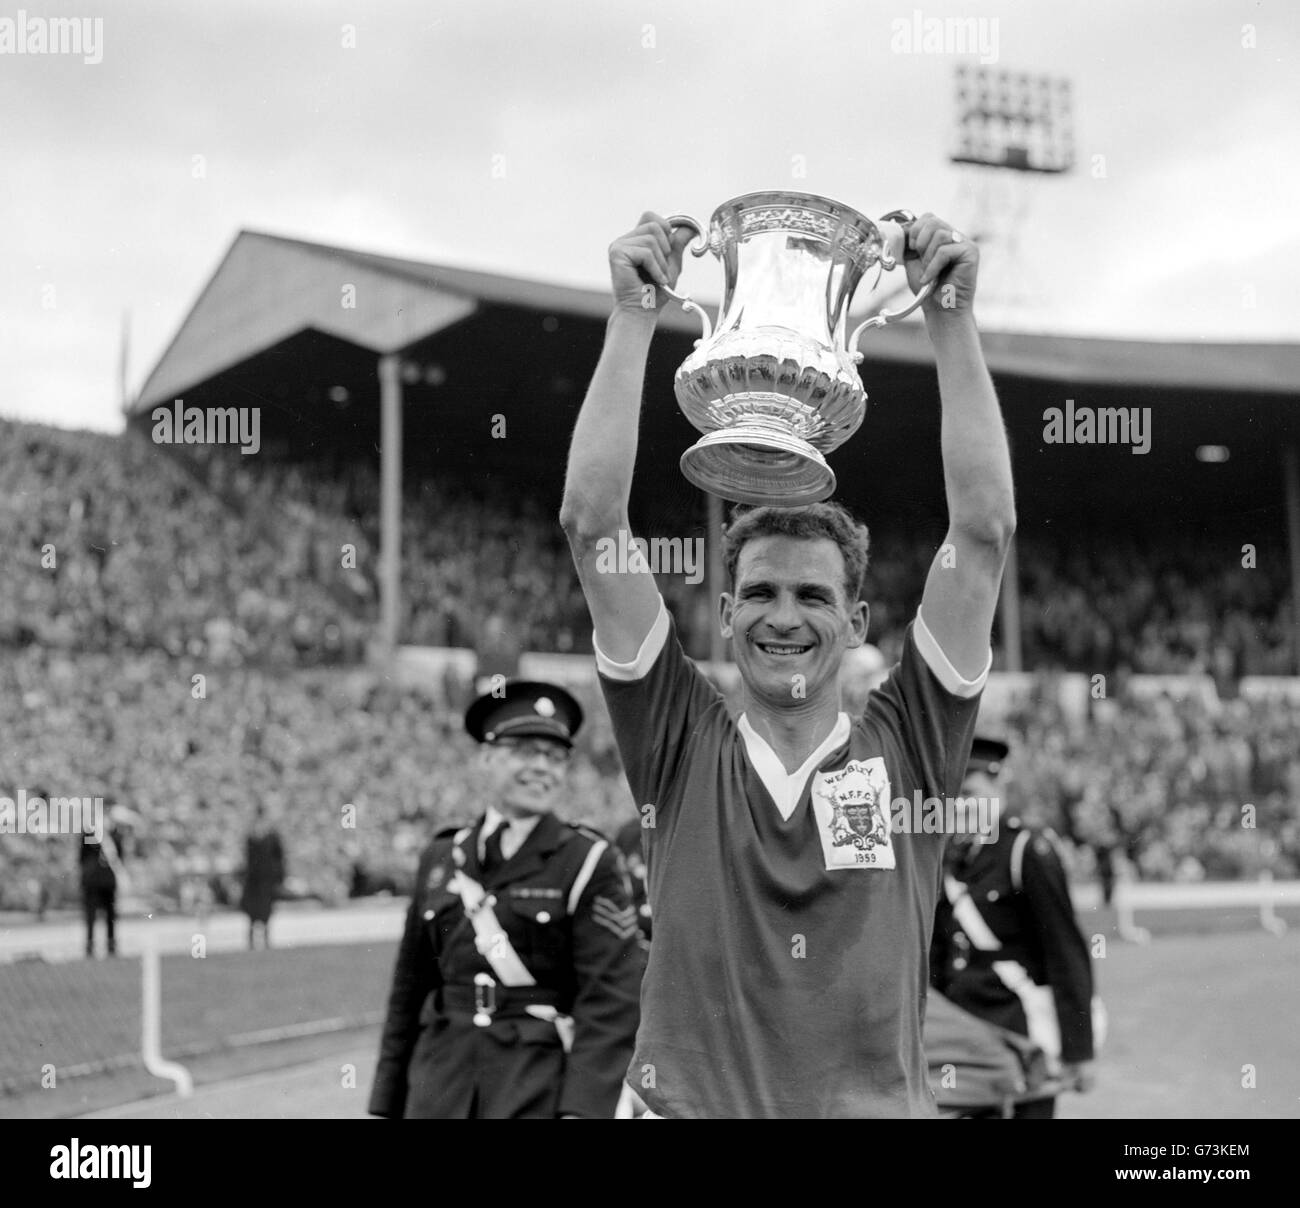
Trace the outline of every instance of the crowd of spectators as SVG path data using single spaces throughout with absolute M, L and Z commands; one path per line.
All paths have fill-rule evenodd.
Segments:
M 0 497 L 10 589 L 0 597 L 0 642 L 90 650 L 151 649 L 209 659 L 221 665 L 356 662 L 374 630 L 379 592 L 379 482 L 375 464 L 363 459 L 326 466 L 242 456 L 230 447 L 162 449 L 137 432 L 116 438 L 0 421 Z M 1283 560 L 1272 550 L 1252 566 L 1236 540 L 1185 532 L 1092 534 L 1077 541 L 1021 538 L 1018 547 L 1024 665 L 1087 672 L 1208 673 L 1225 683 L 1249 674 L 1294 674 Z M 403 578 L 399 637 L 405 644 L 475 648 L 489 616 L 518 650 L 590 653 L 590 621 L 554 511 L 502 483 L 442 478 L 410 482 L 402 507 Z M 933 549 L 891 530 L 875 533 L 866 594 L 872 606 L 871 641 L 894 654 L 921 593 Z M 715 614 L 705 585 L 666 575 L 661 582 L 690 652 L 705 655 Z
M 472 680 L 449 673 L 433 694 L 395 688 L 367 670 L 230 668 L 219 672 L 156 652 L 90 656 L 32 647 L 10 654 L 0 665 L 0 764 L 4 770 L 3 796 L 99 796 L 141 816 L 126 853 L 131 893 L 163 908 L 190 905 L 196 885 L 211 888 L 217 901 L 236 902 L 243 841 L 256 802 L 266 803 L 286 845 L 291 891 L 335 904 L 368 884 L 405 890 L 421 848 L 436 828 L 471 819 L 479 808 L 473 743 L 463 732 L 460 712 L 473 691 Z M 1077 873 L 1089 876 L 1101 852 L 1121 853 L 1144 880 L 1252 878 L 1267 868 L 1280 878 L 1300 876 L 1300 704 L 1234 700 L 1214 708 L 1199 698 L 1137 697 L 1092 702 L 1092 717 L 1073 721 L 1062 712 L 1048 675 L 1035 692 L 995 726 L 1014 747 L 1001 787 L 1007 807 L 1054 827 L 1072 844 Z M 576 688 L 589 720 L 581 739 L 565 815 L 611 832 L 637 809 L 622 777 L 607 715 L 594 683 Z M 55 905 L 75 903 L 76 847 L 71 838 L 0 836 L 0 908 L 34 908 L 43 897 Z
M 1024 665 L 1091 673 L 1210 674 L 1223 684 L 1247 675 L 1294 674 L 1290 601 L 1280 549 L 1247 556 L 1237 533 L 1208 535 L 1186 529 L 1092 533 L 1077 540 L 1022 537 L 1018 547 Z M 440 486 L 429 482 L 413 486 L 403 504 L 403 641 L 418 645 L 474 647 L 486 616 L 496 613 L 520 649 L 589 653 L 591 636 L 587 611 L 556 517 L 528 497 L 488 483 L 461 480 Z M 329 521 L 337 532 L 359 531 L 363 550 L 378 550 L 378 478 L 373 466 L 357 464 L 344 473 L 249 467 L 244 476 L 263 480 L 251 496 L 297 501 L 298 513 Z M 875 532 L 866 592 L 873 609 L 872 641 L 888 652 L 896 652 L 919 599 L 935 549 L 893 529 Z M 715 616 L 705 583 L 690 585 L 679 576 L 661 576 L 661 584 L 690 652 L 704 656 Z M 361 563 L 368 597 L 377 596 L 377 558 L 367 557 Z
M 0 664 L 0 797 L 100 797 L 139 816 L 124 853 L 129 895 L 175 909 L 198 886 L 211 888 L 216 901 L 236 902 L 245 839 L 256 803 L 264 803 L 285 844 L 290 891 L 332 903 L 344 900 L 359 882 L 389 882 L 406 889 L 423 846 L 436 828 L 471 819 L 479 809 L 475 743 L 464 733 L 460 708 L 473 689 L 467 680 L 438 686 L 438 695 L 396 688 L 366 669 L 219 669 L 158 653 L 78 654 L 34 647 L 8 652 Z M 78 842 L 68 836 L 0 834 L 0 908 L 34 909 L 43 898 L 53 905 L 75 905 Z M 607 727 L 603 736 L 584 744 L 575 763 L 565 816 L 608 829 L 622 822 L 631 809 L 612 763 Z
M 369 590 L 360 576 L 342 569 L 336 546 L 349 538 L 334 515 L 313 514 L 289 494 L 280 508 L 262 508 L 253 496 L 234 506 L 211 489 L 185 460 L 132 431 L 118 437 L 0 421 L 0 519 L 6 590 L 0 594 L 0 645 L 36 645 L 72 650 L 150 650 L 207 658 L 222 665 L 243 662 L 302 663 L 356 661 L 369 631 L 365 608 Z
M 1025 666 L 1052 667 L 1096 673 L 1123 669 L 1142 674 L 1208 674 L 1225 684 L 1246 675 L 1295 674 L 1290 599 L 1286 591 L 1285 557 L 1277 533 L 1270 547 L 1244 541 L 1240 532 L 1199 533 L 1193 526 L 1181 526 L 1173 531 L 1109 533 L 1052 542 L 1023 538 L 1018 543 Z
M 1221 701 L 1196 693 L 1177 699 L 1163 693 L 1147 697 L 1124 691 L 1118 698 L 1090 701 L 1090 717 L 1076 724 L 1066 718 L 1046 676 L 1037 692 L 1004 720 L 1013 749 L 1003 780 L 1008 807 L 1053 827 L 1073 844 L 1080 872 L 1089 873 L 1098 859 L 1119 853 L 1141 879 L 1196 881 L 1255 877 L 1267 869 L 1280 878 L 1300 876 L 1300 703 L 1240 699 Z
M 373 467 L 360 462 L 324 469 L 219 450 L 170 452 L 133 433 L 118 438 L 0 422 L 0 502 L 7 589 L 0 594 L 0 795 L 102 796 L 141 815 L 128 858 L 136 891 L 160 903 L 184 904 L 198 884 L 229 900 L 254 804 L 267 804 L 285 841 L 294 890 L 335 902 L 368 883 L 403 886 L 430 831 L 476 812 L 475 761 L 459 722 L 473 679 L 452 677 L 430 697 L 397 690 L 364 666 L 363 651 L 377 621 L 379 484 Z M 1287 600 L 1275 571 L 1243 566 L 1239 548 L 1187 540 L 1141 541 L 1134 536 L 1050 549 L 1026 539 L 1019 550 L 1026 663 L 1033 668 L 1107 672 L 1210 672 L 1223 690 L 1223 707 L 1117 691 L 1082 723 L 1070 723 L 1047 688 L 1005 722 L 1018 754 L 1008 774 L 1008 798 L 1041 815 L 1074 842 L 1085 872 L 1094 854 L 1119 850 L 1144 878 L 1299 874 L 1300 707 L 1235 699 L 1234 682 L 1248 672 L 1286 672 Z M 549 510 L 481 484 L 412 483 L 404 504 L 404 643 L 479 648 L 481 669 L 514 668 L 522 651 L 590 652 L 590 623 L 559 527 Z M 877 533 L 867 595 L 872 603 L 872 639 L 892 662 L 916 606 L 932 551 Z M 581 690 L 590 720 L 575 767 L 570 816 L 610 829 L 633 811 L 598 692 Z M 75 897 L 75 851 L 45 837 L 0 837 L 0 907 Z M 704 654 L 713 613 L 704 588 L 668 581 L 666 593 L 692 653 Z

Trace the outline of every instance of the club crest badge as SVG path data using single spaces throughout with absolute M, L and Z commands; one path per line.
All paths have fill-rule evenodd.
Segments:
M 890 825 L 890 786 L 882 756 L 862 761 L 851 761 L 840 771 L 816 774 L 812 788 L 812 803 L 827 870 L 854 869 L 894 869 L 896 865 Z

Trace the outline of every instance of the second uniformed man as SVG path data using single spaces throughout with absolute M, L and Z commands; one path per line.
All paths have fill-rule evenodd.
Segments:
M 1093 1085 L 1092 969 L 1088 947 L 1075 918 L 1066 875 L 1051 831 L 1029 827 L 1002 811 L 1002 822 L 995 840 L 984 844 L 969 834 L 950 839 L 931 952 L 931 980 L 935 989 L 970 1014 L 1033 1040 L 1044 1051 L 1050 1071 L 1068 1088 L 1086 1091 Z M 995 739 L 975 737 L 961 796 L 996 800 L 997 778 L 1008 752 L 1007 744 Z M 1017 1104 L 1014 1115 L 1019 1118 L 1052 1118 L 1055 1108 L 1055 1097 L 1047 1096 Z
M 396 965 L 369 1111 L 385 1118 L 613 1118 L 635 1039 L 641 966 L 637 921 L 615 853 L 598 833 L 561 822 L 552 812 L 564 793 L 572 742 L 583 717 L 576 699 L 557 685 L 517 681 L 477 699 L 466 712 L 466 728 L 479 742 L 490 791 L 484 815 L 471 826 L 441 830 L 422 857 Z

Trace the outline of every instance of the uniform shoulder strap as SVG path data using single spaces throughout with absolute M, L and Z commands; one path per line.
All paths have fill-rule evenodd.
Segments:
M 570 889 L 567 901 L 568 914 L 573 915 L 576 911 L 578 903 L 590 882 L 601 857 L 609 847 L 608 841 L 597 832 L 585 827 L 574 827 L 584 838 L 593 840 L 589 848 Z
M 1032 835 L 1028 829 L 1023 829 L 1016 837 L 1013 843 L 1010 859 L 1010 873 L 1013 890 L 1020 892 L 1023 887 L 1023 870 L 1024 852 L 1031 839 Z
M 436 831 L 424 849 L 421 856 L 422 861 L 429 858 L 443 858 L 449 849 L 462 842 L 467 835 L 472 832 L 473 827 L 447 826 Z

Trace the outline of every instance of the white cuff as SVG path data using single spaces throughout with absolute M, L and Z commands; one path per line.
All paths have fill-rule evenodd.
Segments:
M 609 679 L 620 681 L 635 681 L 646 675 L 663 649 L 668 637 L 670 617 L 661 595 L 658 613 L 634 660 L 629 663 L 616 663 L 600 650 L 593 631 L 593 644 L 598 672 Z
M 918 607 L 913 630 L 913 638 L 921 657 L 944 688 L 951 694 L 961 698 L 972 698 L 984 689 L 992 663 L 992 652 L 991 647 L 983 672 L 974 680 L 964 679 L 951 663 L 926 625 Z

